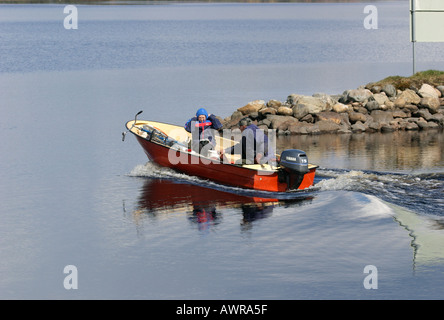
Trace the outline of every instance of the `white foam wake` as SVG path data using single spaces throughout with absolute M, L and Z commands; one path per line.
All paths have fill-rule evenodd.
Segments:
M 146 164 L 141 164 L 134 167 L 128 175 L 134 177 L 140 177 L 163 178 L 172 178 L 194 181 L 199 179 L 185 174 L 179 173 L 169 168 L 159 166 L 149 160 Z

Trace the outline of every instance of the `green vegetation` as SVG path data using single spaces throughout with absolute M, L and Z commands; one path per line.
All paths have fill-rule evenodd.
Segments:
M 409 77 L 393 76 L 388 77 L 378 82 L 372 83 L 373 86 L 377 85 L 382 86 L 386 84 L 391 84 L 395 86 L 398 90 L 404 90 L 413 87 L 420 88 L 422 84 L 426 83 L 436 87 L 440 85 L 444 85 L 444 71 L 432 70 L 428 70 L 426 71 L 418 72 L 413 75 Z

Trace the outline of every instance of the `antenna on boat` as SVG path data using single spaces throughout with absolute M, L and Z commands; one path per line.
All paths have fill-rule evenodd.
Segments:
M 133 125 L 134 126 L 136 122 L 138 114 L 139 115 L 144 111 L 142 110 L 140 111 L 135 115 L 135 119 Z
M 134 122 L 133 123 L 131 127 L 132 128 L 127 129 L 127 131 L 126 132 L 122 132 L 122 141 L 124 141 L 126 136 L 127 132 L 132 129 L 135 125 L 137 120 L 138 115 L 139 115 L 144 111 L 142 110 L 138 112 L 135 116 Z

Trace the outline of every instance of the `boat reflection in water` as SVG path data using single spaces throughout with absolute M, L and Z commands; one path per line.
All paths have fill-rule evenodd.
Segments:
M 270 198 L 254 196 L 250 194 L 243 194 L 238 188 L 231 192 L 179 181 L 174 181 L 170 179 L 146 178 L 142 191 L 132 217 L 137 225 L 146 219 L 153 220 L 167 219 L 177 215 L 181 216 L 185 214 L 190 222 L 197 225 L 198 229 L 202 231 L 207 230 L 221 223 L 222 219 L 222 212 L 229 209 L 239 210 L 243 216 L 241 223 L 241 230 L 247 230 L 252 227 L 252 222 L 256 220 L 265 218 L 271 215 L 274 207 L 284 204 L 301 205 L 314 198 L 310 192 L 284 199 Z

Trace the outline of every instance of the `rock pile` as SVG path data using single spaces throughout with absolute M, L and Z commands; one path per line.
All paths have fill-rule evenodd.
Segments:
M 419 89 L 413 88 L 402 90 L 397 89 L 392 85 L 381 86 L 369 84 L 369 85 L 346 91 L 341 95 L 315 94 L 311 96 L 292 94 L 288 96 L 286 101 L 271 100 L 267 102 L 263 100 L 255 100 L 238 109 L 229 117 L 222 120 L 225 129 L 235 128 L 240 119 L 249 116 L 262 130 L 275 129 L 281 135 L 337 133 L 376 132 L 390 132 L 398 130 L 411 130 L 438 129 L 444 127 L 444 86 L 434 86 L 424 83 Z

